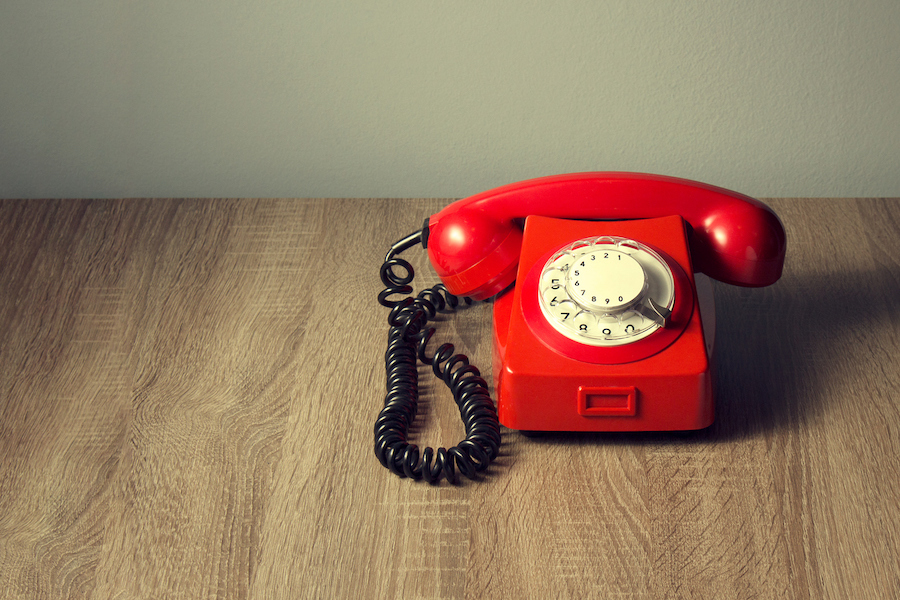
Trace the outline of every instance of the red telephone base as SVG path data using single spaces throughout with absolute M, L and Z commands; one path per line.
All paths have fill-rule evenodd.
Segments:
M 499 420 L 507 428 L 528 431 L 650 431 L 702 429 L 712 424 L 714 413 L 713 383 L 710 366 L 711 358 L 704 336 L 684 221 L 678 216 L 629 221 L 572 221 L 533 216 L 527 218 L 515 289 L 497 298 L 494 304 L 494 384 L 497 391 Z M 640 341 L 613 348 L 590 348 L 569 339 L 549 327 L 540 311 L 535 312 L 538 273 L 552 253 L 573 241 L 594 236 L 623 236 L 650 246 L 667 259 L 676 279 L 675 307 L 668 325 Z

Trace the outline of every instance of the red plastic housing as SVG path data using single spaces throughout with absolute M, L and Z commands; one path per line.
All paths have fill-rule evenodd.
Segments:
M 679 215 L 655 219 L 587 222 L 528 216 L 526 220 L 515 289 L 497 298 L 494 305 L 494 378 L 501 424 L 512 429 L 536 431 L 648 431 L 700 429 L 712 424 L 714 413 L 713 384 L 695 288 L 686 225 Z M 676 280 L 675 304 L 669 325 L 640 341 L 613 348 L 592 348 L 575 342 L 549 327 L 536 305 L 538 294 L 536 270 L 540 271 L 550 254 L 574 240 L 603 235 L 628 237 L 651 247 L 667 258 Z

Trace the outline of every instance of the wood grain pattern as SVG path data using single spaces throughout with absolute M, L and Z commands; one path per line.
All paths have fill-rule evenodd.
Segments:
M 769 288 L 747 290 L 717 284 L 718 401 L 715 425 L 691 434 L 557 435 L 531 440 L 506 431 L 501 455 L 481 482 L 434 486 L 402 480 L 384 471 L 372 454 L 372 425 L 384 395 L 385 310 L 376 304 L 377 270 L 389 244 L 414 229 L 447 200 L 156 200 L 0 202 L 0 598 L 859 598 L 900 598 L 900 235 L 900 202 L 893 200 L 772 199 L 789 233 L 788 261 L 782 281 Z M 419 444 L 452 445 L 464 434 L 448 391 L 422 367 L 423 400 L 415 434 Z M 437 339 L 451 340 L 487 372 L 491 363 L 489 305 L 476 305 L 440 321 Z M 421 251 L 411 250 L 417 288 L 437 283 Z

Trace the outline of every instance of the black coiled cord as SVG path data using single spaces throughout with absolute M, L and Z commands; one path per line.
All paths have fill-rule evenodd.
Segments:
M 379 304 L 391 308 L 388 320 L 390 327 L 385 361 L 387 374 L 385 401 L 374 426 L 375 453 L 382 465 L 399 476 L 436 483 L 444 476 L 452 484 L 459 483 L 458 472 L 473 480 L 478 472 L 485 470 L 497 455 L 501 441 L 499 421 L 485 381 L 464 354 L 454 354 L 454 344 L 444 343 L 430 358 L 426 353 L 426 347 L 436 328 L 428 326 L 428 321 L 445 308 L 455 309 L 460 301 L 441 284 L 420 292 L 417 297 L 407 297 L 397 301 L 389 298 L 396 294 L 411 294 L 414 271 L 410 263 L 393 255 L 421 241 L 421 232 L 416 232 L 394 244 L 380 270 L 380 276 L 385 288 L 378 296 Z M 450 450 L 440 447 L 436 452 L 429 446 L 420 453 L 418 446 L 408 442 L 408 432 L 417 412 L 418 388 L 417 356 L 423 363 L 431 365 L 433 372 L 450 388 L 465 427 L 466 437 Z M 397 266 L 406 271 L 405 275 L 398 275 L 394 270 Z M 468 305 L 472 299 L 463 298 Z

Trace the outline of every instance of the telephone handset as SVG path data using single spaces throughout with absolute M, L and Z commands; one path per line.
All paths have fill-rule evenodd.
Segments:
M 787 240 L 780 220 L 769 207 L 747 196 L 698 182 L 658 175 L 596 172 L 545 177 L 507 185 L 454 202 L 425 221 L 424 229 L 394 244 L 380 273 L 386 286 L 378 301 L 391 308 L 387 397 L 376 427 L 376 454 L 384 466 L 401 475 L 433 481 L 443 475 L 454 482 L 457 470 L 472 478 L 496 456 L 500 435 L 498 421 L 508 428 L 526 431 L 632 431 L 701 429 L 713 421 L 712 347 L 714 314 L 708 277 L 740 286 L 767 286 L 780 279 Z M 497 399 L 496 413 L 481 373 L 447 343 L 429 357 L 425 349 L 434 330 L 426 321 L 459 297 L 483 300 L 494 298 L 493 373 Z M 466 424 L 467 438 L 451 450 L 423 451 L 406 441 L 418 391 L 410 371 L 410 354 L 414 376 L 416 355 L 450 386 Z M 389 296 L 411 292 L 412 268 L 394 255 L 421 241 L 443 285 L 403 300 L 391 300 Z

